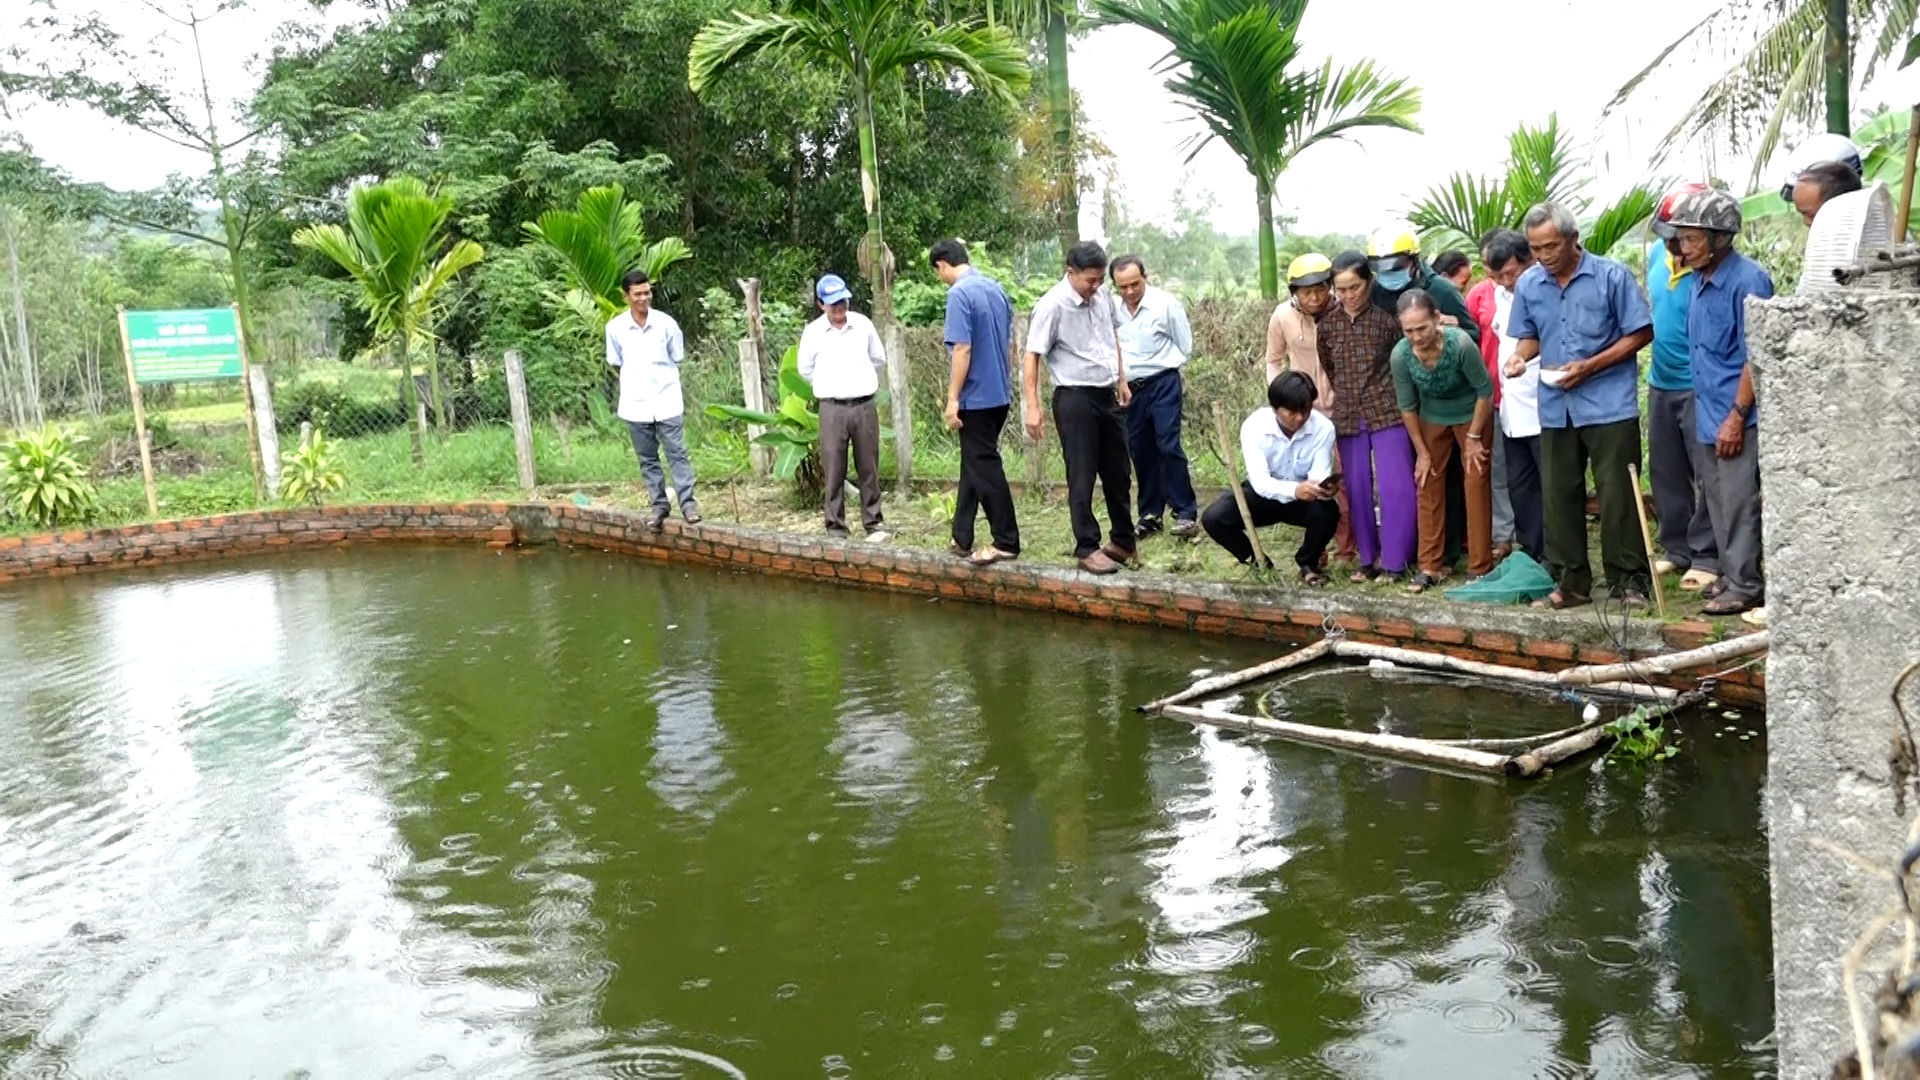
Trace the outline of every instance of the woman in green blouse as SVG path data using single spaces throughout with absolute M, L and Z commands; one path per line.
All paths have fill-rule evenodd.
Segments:
M 1426 291 L 1413 289 L 1400 296 L 1396 310 L 1405 339 L 1395 347 L 1390 360 L 1398 406 L 1415 452 L 1414 476 L 1418 494 L 1418 572 L 1407 588 L 1419 593 L 1448 578 L 1451 569 L 1442 562 L 1447 530 L 1446 472 L 1457 445 L 1460 449 L 1465 473 L 1469 575 L 1473 579 L 1491 572 L 1491 490 L 1489 469 L 1493 387 L 1478 347 L 1463 331 L 1442 325 L 1436 304 Z

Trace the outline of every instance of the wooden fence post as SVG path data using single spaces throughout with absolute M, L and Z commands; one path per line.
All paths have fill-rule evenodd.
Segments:
M 739 361 L 743 391 L 743 403 L 746 408 L 763 413 L 770 412 L 763 381 L 760 346 L 752 336 L 741 338 L 738 343 Z M 764 477 L 771 475 L 774 456 L 773 448 L 755 441 L 767 430 L 765 425 L 749 424 L 747 430 L 750 446 L 750 460 L 755 476 Z
M 145 495 L 150 516 L 158 517 L 157 498 L 149 445 L 147 441 L 144 407 L 140 387 L 131 356 L 131 347 L 124 306 L 117 309 L 128 384 L 135 424 L 135 433 L 140 456 Z
M 526 386 L 522 356 L 517 349 L 507 349 L 504 355 L 504 361 L 519 483 L 525 492 L 532 493 L 538 485 L 531 424 L 529 399 Z

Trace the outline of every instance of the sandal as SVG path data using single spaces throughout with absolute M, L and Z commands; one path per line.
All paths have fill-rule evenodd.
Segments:
M 1702 607 L 1702 613 L 1710 617 L 1723 617 L 1740 615 L 1761 606 L 1756 600 L 1732 595 L 1724 591 Z
M 1543 599 L 1534 601 L 1531 606 L 1538 609 L 1566 610 L 1586 605 L 1592 603 L 1589 597 L 1566 592 L 1556 589 Z
M 945 551 L 949 556 L 964 560 L 971 560 L 973 553 L 969 548 L 963 546 L 956 541 L 951 541 Z
M 1635 589 L 1624 589 L 1617 597 L 1619 604 L 1624 608 L 1630 610 L 1646 610 L 1650 605 L 1647 595 L 1642 591 Z
M 1349 581 L 1354 584 L 1365 584 L 1375 580 L 1382 574 L 1378 568 L 1369 566 L 1362 566 L 1355 569 L 1349 576 Z
M 1432 575 L 1423 571 L 1415 575 L 1407 585 L 1406 589 L 1409 593 L 1418 594 L 1423 592 L 1448 580 L 1451 575 Z
M 991 545 L 974 553 L 969 558 L 969 562 L 976 567 L 982 567 L 1005 561 L 1011 561 L 1017 559 L 1018 555 Z
M 1299 570 L 1299 579 L 1306 586 L 1312 588 L 1320 588 L 1326 586 L 1330 579 L 1318 570 L 1302 566 Z

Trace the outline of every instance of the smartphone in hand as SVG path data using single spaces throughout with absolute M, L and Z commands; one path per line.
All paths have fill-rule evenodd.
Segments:
M 1324 494 L 1331 496 L 1335 494 L 1343 482 L 1344 478 L 1343 473 L 1335 471 L 1322 481 L 1320 487 Z

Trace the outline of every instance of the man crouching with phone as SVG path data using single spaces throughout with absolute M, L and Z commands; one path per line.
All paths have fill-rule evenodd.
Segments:
M 1240 440 L 1247 476 L 1242 489 L 1254 526 L 1261 527 L 1284 523 L 1301 527 L 1306 535 L 1295 556 L 1301 581 L 1314 588 L 1326 585 L 1328 578 L 1318 570 L 1322 555 L 1338 529 L 1340 514 L 1334 495 L 1342 478 L 1334 471 L 1335 431 L 1332 421 L 1312 408 L 1317 393 L 1312 379 L 1298 371 L 1286 371 L 1274 379 L 1268 387 L 1269 408 L 1256 410 L 1241 426 Z M 1244 564 L 1252 562 L 1253 549 L 1232 492 L 1217 498 L 1201 515 L 1201 524 L 1209 536 Z

